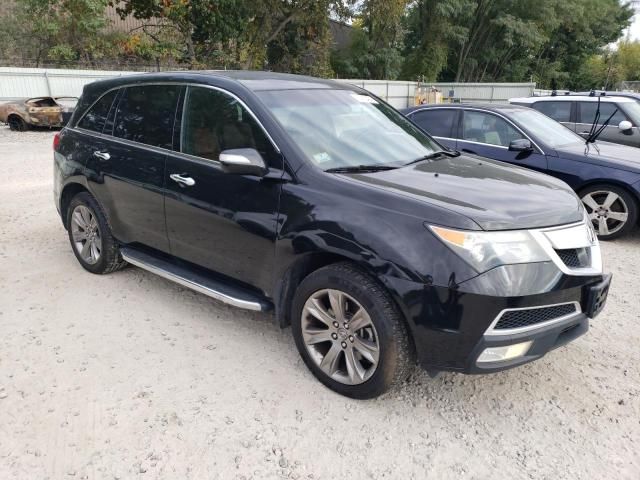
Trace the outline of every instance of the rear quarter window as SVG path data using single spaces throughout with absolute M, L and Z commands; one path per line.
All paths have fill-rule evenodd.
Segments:
M 102 133 L 105 123 L 113 104 L 113 102 L 117 94 L 117 89 L 104 95 L 90 108 L 77 125 L 80 128 L 98 133 Z

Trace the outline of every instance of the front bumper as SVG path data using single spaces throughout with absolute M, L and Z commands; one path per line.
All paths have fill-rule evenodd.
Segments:
M 540 358 L 550 351 L 572 341 L 588 331 L 590 319 L 599 314 L 606 300 L 611 275 L 574 276 L 558 271 L 553 264 L 538 264 L 513 265 L 500 267 L 461 284 L 442 287 L 388 279 L 411 328 L 420 365 L 431 371 L 456 371 L 466 373 L 490 373 L 514 367 Z M 562 304 L 576 304 L 576 312 L 554 321 L 530 325 L 524 329 L 501 332 L 492 328 L 496 320 L 504 311 L 534 308 Z M 477 362 L 486 349 L 524 343 L 531 342 L 522 355 L 503 361 Z M 519 285 L 509 282 L 499 283 L 499 279 L 524 279 Z M 481 295 L 480 291 L 492 293 Z

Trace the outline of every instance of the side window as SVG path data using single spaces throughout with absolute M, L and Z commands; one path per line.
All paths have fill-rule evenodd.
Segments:
M 470 111 L 465 111 L 463 119 L 463 130 L 461 139 L 471 141 L 493 145 L 507 147 L 514 140 L 523 138 L 523 135 L 515 129 L 503 119 L 495 115 L 489 113 Z
M 430 109 L 416 112 L 410 118 L 419 126 L 430 134 L 437 137 L 453 138 L 452 130 L 454 126 L 454 122 L 457 114 L 457 110 L 451 109 Z
M 145 85 L 126 88 L 118 104 L 118 108 L 115 116 L 113 134 L 116 137 L 163 148 L 172 149 L 172 133 L 180 87 L 176 85 Z
M 533 108 L 553 119 L 559 122 L 571 122 L 571 107 L 573 102 L 569 101 L 541 101 L 533 104 Z
M 578 123 L 588 124 L 592 124 L 595 118 L 597 109 L 597 102 L 580 102 L 580 107 Z M 599 124 L 603 124 L 606 119 L 618 108 L 615 104 L 602 102 L 600 105 L 600 117 Z M 619 108 L 609 123 L 611 125 L 616 125 L 627 119 Z
M 78 127 L 95 132 L 102 133 L 106 120 L 118 91 L 114 90 L 102 96 L 89 110 L 83 117 L 77 125 Z
M 221 152 L 228 149 L 253 148 L 257 150 L 269 165 L 282 168 L 282 160 L 260 126 L 246 109 L 232 96 L 217 90 L 201 87 L 188 87 L 184 105 L 181 129 L 181 152 L 212 160 L 218 160 Z

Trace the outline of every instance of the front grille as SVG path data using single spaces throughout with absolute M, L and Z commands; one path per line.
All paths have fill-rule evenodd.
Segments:
M 589 266 L 589 254 L 586 248 L 580 248 L 578 249 L 564 249 L 556 250 L 556 252 L 562 261 L 567 267 L 572 268 L 581 268 Z
M 575 304 L 571 303 L 547 307 L 516 310 L 511 310 L 504 313 L 493 329 L 501 330 L 521 328 L 545 322 L 569 315 L 577 311 Z

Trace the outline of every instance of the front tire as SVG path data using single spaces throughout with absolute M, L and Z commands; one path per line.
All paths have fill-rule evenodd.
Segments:
M 626 190 L 616 186 L 602 184 L 591 186 L 580 192 L 580 196 L 600 240 L 611 240 L 627 234 L 634 228 L 638 219 L 638 203 Z
M 16 115 L 13 115 L 9 117 L 8 122 L 10 128 L 11 129 L 9 130 L 22 132 L 28 130 L 29 127 L 27 123 L 20 117 Z
M 98 202 L 87 192 L 81 192 L 72 199 L 68 208 L 66 222 L 69 238 L 74 254 L 84 269 L 92 273 L 99 274 L 110 273 L 124 267 L 128 264 L 122 259 L 117 242 L 112 235 L 104 214 Z
M 339 263 L 322 268 L 312 273 L 303 280 L 296 290 L 292 308 L 292 329 L 297 348 L 308 368 L 323 384 L 340 394 L 353 398 L 364 399 L 376 397 L 390 389 L 398 386 L 410 375 L 415 363 L 415 353 L 407 328 L 390 295 L 377 281 L 359 268 L 349 263 Z

